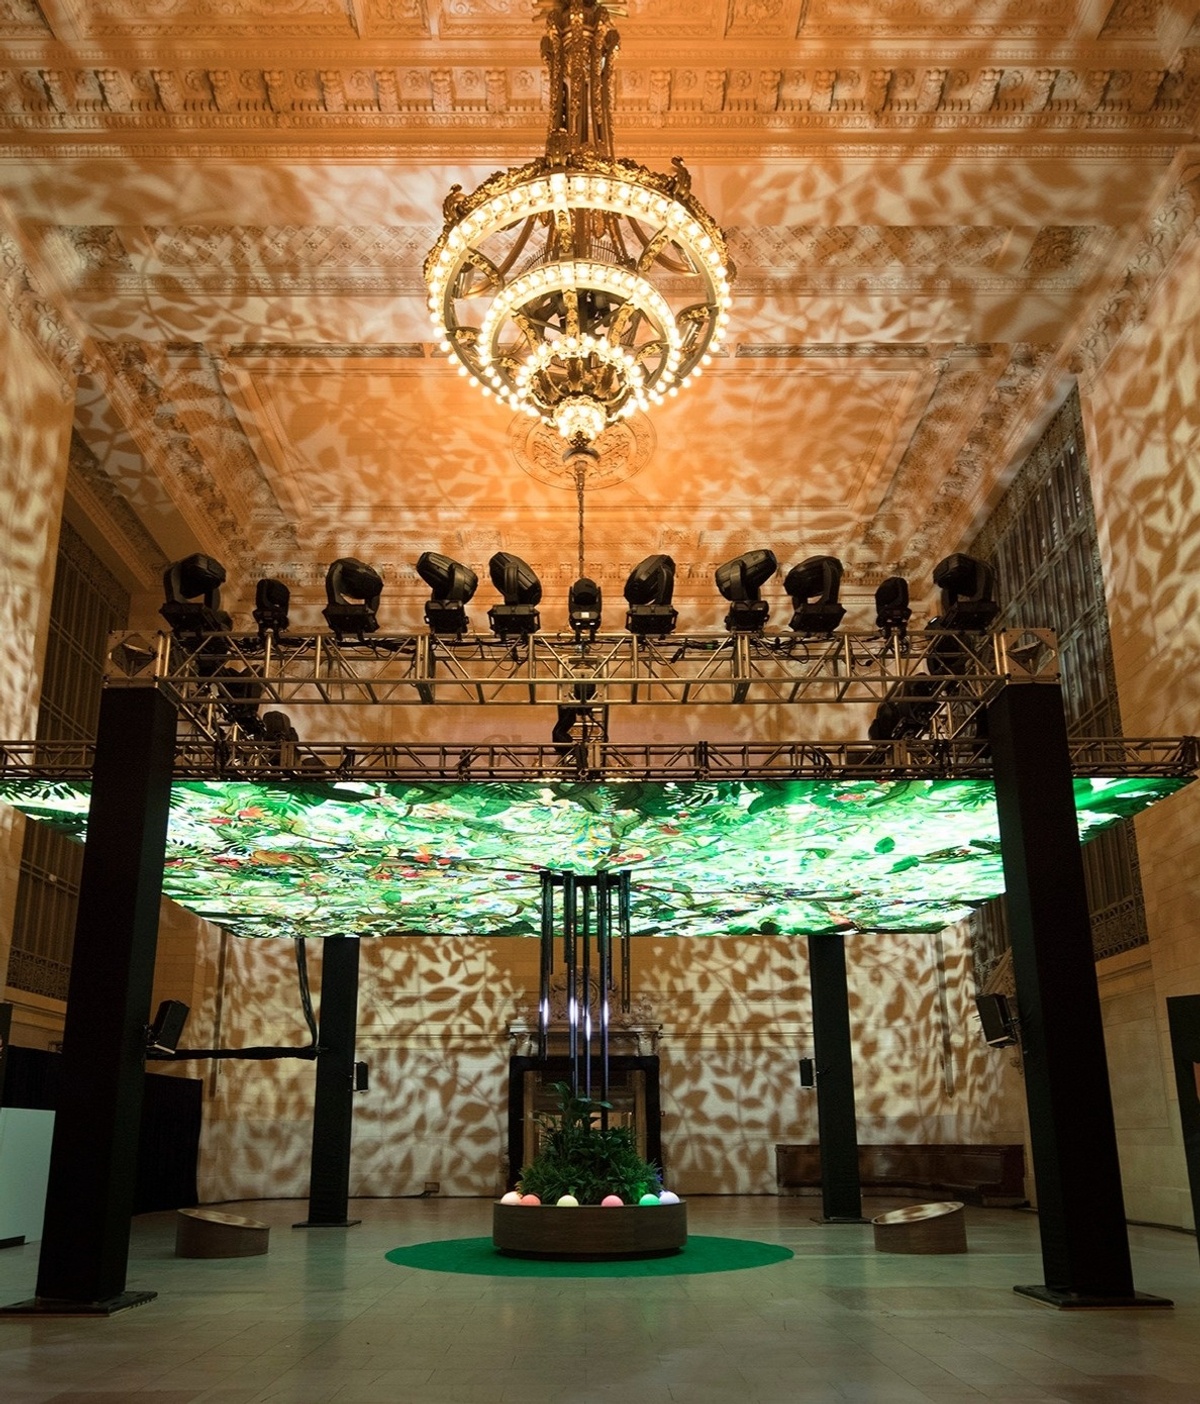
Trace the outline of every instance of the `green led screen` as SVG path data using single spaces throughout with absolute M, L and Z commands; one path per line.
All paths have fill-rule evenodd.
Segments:
M 334 783 L 281 785 L 231 781 L 187 781 L 174 784 L 163 891 L 182 906 L 243 936 L 536 935 L 540 928 L 538 869 L 632 869 L 635 932 L 686 936 L 937 930 L 1004 889 L 992 782 L 986 780 L 744 780 L 713 782 Z M 1076 779 L 1076 803 L 1082 840 L 1186 784 L 1179 778 Z M 30 815 L 83 838 L 90 796 L 87 783 L 3 780 L 0 797 Z

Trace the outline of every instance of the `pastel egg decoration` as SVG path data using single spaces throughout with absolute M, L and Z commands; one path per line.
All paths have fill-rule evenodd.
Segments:
M 647 1192 L 641 1196 L 638 1202 L 640 1206 L 657 1206 L 660 1202 L 659 1197 L 653 1193 Z
M 617 1194 L 610 1194 L 601 1199 L 601 1207 L 623 1207 L 624 1202 Z
M 540 1206 L 541 1202 L 540 1197 L 535 1194 L 526 1194 L 521 1196 L 519 1203 L 526 1206 Z
M 515 1205 L 521 1203 L 522 1196 L 518 1191 L 513 1190 L 504 1194 L 501 1198 L 500 1203 L 507 1205 Z
M 674 1191 L 664 1190 L 659 1194 L 658 1201 L 660 1205 L 672 1205 L 681 1203 L 680 1198 Z
M 579 1202 L 577 1197 L 569 1193 L 561 1196 L 556 1202 L 558 1207 L 579 1207 Z

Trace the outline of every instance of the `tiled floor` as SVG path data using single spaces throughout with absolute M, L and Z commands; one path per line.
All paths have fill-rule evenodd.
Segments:
M 813 1199 L 750 1198 L 691 1200 L 692 1231 L 782 1242 L 796 1258 L 768 1268 L 654 1280 L 535 1281 L 446 1275 L 392 1266 L 382 1254 L 398 1244 L 488 1233 L 490 1201 L 358 1201 L 363 1224 L 350 1230 L 293 1231 L 304 1205 L 285 1202 L 243 1206 L 272 1225 L 270 1253 L 242 1260 L 179 1260 L 173 1256 L 173 1214 L 144 1215 L 135 1225 L 128 1287 L 158 1291 L 157 1301 L 106 1320 L 0 1320 L 0 1400 L 7 1404 L 44 1404 L 335 1401 L 401 1404 L 591 1404 L 766 1404 L 773 1402 L 896 1404 L 1060 1401 L 1067 1404 L 1196 1404 L 1200 1399 L 1200 1261 L 1195 1238 L 1165 1230 L 1131 1229 L 1138 1287 L 1176 1299 L 1171 1311 L 1055 1312 L 1012 1294 L 1011 1284 L 1041 1280 L 1035 1217 L 1015 1211 L 968 1210 L 969 1255 L 910 1257 L 875 1254 L 869 1226 L 817 1226 Z M 0 1301 L 15 1301 L 33 1293 L 37 1245 L 0 1252 Z

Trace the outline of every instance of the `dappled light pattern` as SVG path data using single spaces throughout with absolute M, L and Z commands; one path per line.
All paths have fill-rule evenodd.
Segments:
M 435 1181 L 444 1195 L 491 1195 L 503 1188 L 506 1170 L 508 1024 L 537 994 L 536 943 L 480 939 L 389 939 L 362 944 L 357 1055 L 370 1066 L 370 1091 L 355 1098 L 351 1194 L 415 1196 Z M 773 1193 L 776 1143 L 817 1141 L 815 1099 L 799 1085 L 796 1059 L 812 1050 L 806 943 L 775 938 L 735 939 L 720 935 L 705 943 L 634 941 L 634 987 L 663 1024 L 660 1045 L 666 1180 L 682 1193 Z M 961 931 L 951 930 L 939 965 L 931 936 L 853 936 L 847 946 L 860 1133 L 863 1142 L 1010 1142 L 1022 1139 L 1015 1075 L 1005 1059 L 984 1045 L 972 1012 L 968 954 Z M 307 1194 L 314 1076 L 311 1062 L 215 1063 L 204 1121 L 201 1195 L 205 1200 Z M 282 943 L 226 940 L 219 997 L 222 1045 L 305 1041 L 291 951 Z M 313 958 L 314 983 L 319 997 L 319 944 Z M 206 959 L 209 982 L 217 980 L 218 961 Z
M 163 887 L 166 895 L 204 918 L 247 936 L 306 936 L 317 921 L 336 934 L 536 935 L 540 928 L 540 869 L 633 871 L 633 919 L 639 931 L 705 938 L 716 932 L 805 935 L 834 931 L 936 931 L 1004 889 L 993 784 L 983 780 L 839 781 L 374 783 L 358 781 L 287 785 L 231 781 L 179 781 L 173 788 Z M 1081 838 L 1085 839 L 1187 782 L 1161 778 L 1076 779 L 1075 792 Z M 0 780 L 0 797 L 80 837 L 86 826 L 87 785 L 63 782 Z

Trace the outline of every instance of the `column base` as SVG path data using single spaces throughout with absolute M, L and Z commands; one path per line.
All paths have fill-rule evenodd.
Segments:
M 361 1219 L 348 1219 L 339 1221 L 306 1221 L 295 1223 L 291 1227 L 300 1229 L 319 1228 L 346 1228 L 358 1225 L 362 1222 Z
M 869 1219 L 859 1216 L 811 1216 L 811 1221 L 820 1225 L 837 1225 L 856 1224 L 863 1225 L 871 1223 Z
M 1060 1310 L 1083 1309 L 1119 1309 L 1172 1308 L 1175 1303 L 1170 1299 L 1136 1291 L 1128 1295 L 1098 1295 L 1053 1289 L 1041 1284 L 1014 1286 L 1013 1291 L 1044 1304 Z

